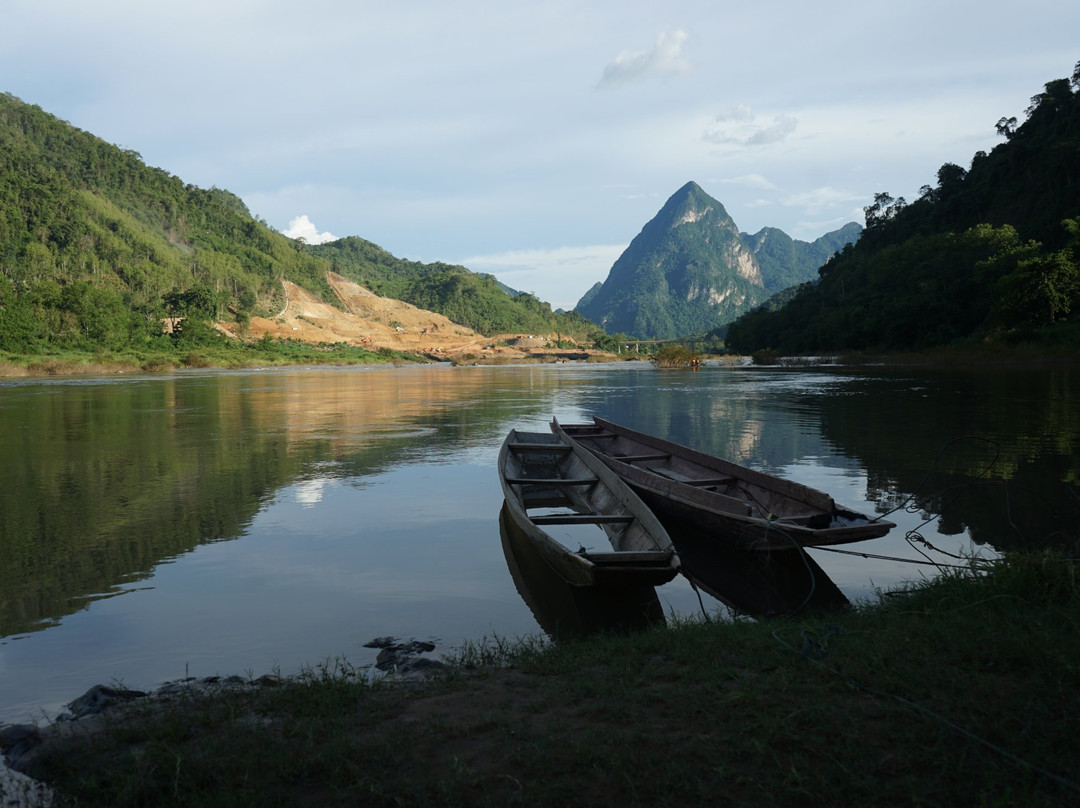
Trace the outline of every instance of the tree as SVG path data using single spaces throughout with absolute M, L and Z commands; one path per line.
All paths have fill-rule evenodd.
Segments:
M 1010 140 L 1015 133 L 1017 126 L 1017 118 L 1013 116 L 1008 118 L 1004 117 L 999 119 L 995 127 L 998 135 Z
M 1040 255 L 1019 261 L 1014 271 L 1000 280 L 998 288 L 999 298 L 1005 311 L 1012 316 L 1013 322 L 1027 321 L 1037 325 L 1049 325 L 1068 315 L 1080 297 L 1080 270 L 1070 250 L 1062 250 L 1046 255 Z
M 887 192 L 877 192 L 874 197 L 874 204 L 863 208 L 867 229 L 877 228 L 892 220 L 906 205 L 904 198 L 900 197 L 895 199 Z

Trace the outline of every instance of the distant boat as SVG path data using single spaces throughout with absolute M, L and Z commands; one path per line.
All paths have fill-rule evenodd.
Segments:
M 670 530 L 683 524 L 736 548 L 761 551 L 793 549 L 799 546 L 821 546 L 841 544 L 882 537 L 896 524 L 840 508 L 828 494 L 795 482 L 770 475 L 595 417 L 592 424 L 560 425 L 555 419 L 550 426 L 554 434 L 566 437 L 579 446 L 589 450 L 625 481 Z
M 669 536 L 654 514 L 641 501 L 605 464 L 561 434 L 510 431 L 499 452 L 499 472 L 508 516 L 534 546 L 548 565 L 571 586 L 614 589 L 667 583 L 679 572 L 679 560 Z M 586 540 L 602 540 L 611 549 L 570 548 L 544 529 L 582 525 L 595 527 Z

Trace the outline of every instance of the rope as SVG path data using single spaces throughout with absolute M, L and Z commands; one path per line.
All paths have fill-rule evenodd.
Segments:
M 947 442 L 937 453 L 929 468 L 915 488 L 900 504 L 891 510 L 877 516 L 872 521 L 880 520 L 906 507 L 916 497 L 923 486 L 927 481 L 946 451 L 955 444 L 965 440 L 981 441 L 996 447 L 995 455 L 988 465 L 974 478 L 977 480 L 982 478 L 990 472 L 996 464 L 1001 452 L 1001 445 L 996 441 L 976 435 L 964 435 Z
M 945 564 L 928 560 L 924 561 L 922 560 L 868 553 L 861 551 L 845 550 L 830 546 L 807 545 L 807 549 L 812 549 L 829 552 L 858 556 L 868 559 L 882 560 L 914 564 L 930 565 L 942 568 L 970 569 L 970 565 L 965 565 Z
M 1080 785 L 1074 781 L 1049 771 L 1018 756 L 960 726 L 949 719 L 907 698 L 871 687 L 808 654 L 806 650 L 815 649 L 820 656 L 824 654 L 826 643 L 815 638 L 808 644 L 807 635 L 811 633 L 803 629 L 804 650 L 800 651 L 778 635 L 779 629 L 773 629 L 772 636 L 782 645 L 858 689 L 873 695 L 897 701 L 938 722 L 958 733 L 984 746 L 1013 763 L 1043 776 L 1072 791 L 1080 793 Z M 825 637 L 840 633 L 833 626 Z

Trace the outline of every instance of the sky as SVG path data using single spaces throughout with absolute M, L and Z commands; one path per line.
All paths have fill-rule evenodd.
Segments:
M 882 2 L 759 0 L 740 4 L 703 0 L 372 2 L 365 0 L 94 0 L 0 0 L 0 88 L 195 185 L 230 189 L 274 229 L 315 242 L 355 234 L 402 258 L 463 264 L 564 309 L 573 307 L 673 193 L 691 179 L 719 201 L 744 233 L 774 226 L 808 242 L 850 221 L 862 222 L 862 210 L 881 190 L 913 201 L 945 162 L 968 166 L 974 153 L 997 145 L 996 121 L 1023 113 L 1047 81 L 1070 77 L 1080 55 L 1080 3 L 929 0 Z

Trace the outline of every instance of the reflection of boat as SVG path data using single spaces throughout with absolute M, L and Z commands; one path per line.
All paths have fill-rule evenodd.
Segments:
M 511 430 L 500 449 L 499 474 L 510 518 L 532 542 L 548 564 L 572 586 L 612 588 L 642 585 L 658 585 L 671 580 L 678 572 L 678 558 L 664 527 L 636 495 L 604 464 L 564 436 L 551 433 L 533 433 Z M 570 533 L 579 530 L 587 533 L 586 540 L 605 535 L 613 550 L 593 551 L 583 547 L 575 551 L 562 543 L 544 528 Z M 570 536 L 580 542 L 582 537 Z
M 881 537 L 896 525 L 839 508 L 828 494 L 792 481 L 759 472 L 701 452 L 594 417 L 592 424 L 562 425 L 553 420 L 552 433 L 569 436 L 574 443 L 590 450 L 622 478 L 665 523 L 670 520 L 697 528 L 734 547 L 755 550 L 791 549 L 799 545 L 833 545 Z
M 519 593 L 543 630 L 555 640 L 605 631 L 622 631 L 664 623 L 664 613 L 654 587 L 648 584 L 611 589 L 591 588 L 571 586 L 547 563 L 532 540 L 510 519 L 505 503 L 499 514 L 500 535 L 508 569 Z
M 672 522 L 666 525 L 680 558 L 683 574 L 699 589 L 725 604 L 736 613 L 756 617 L 780 616 L 806 611 L 825 611 L 849 606 L 849 601 L 825 572 L 806 552 L 761 552 L 739 549 L 715 540 L 710 533 Z

